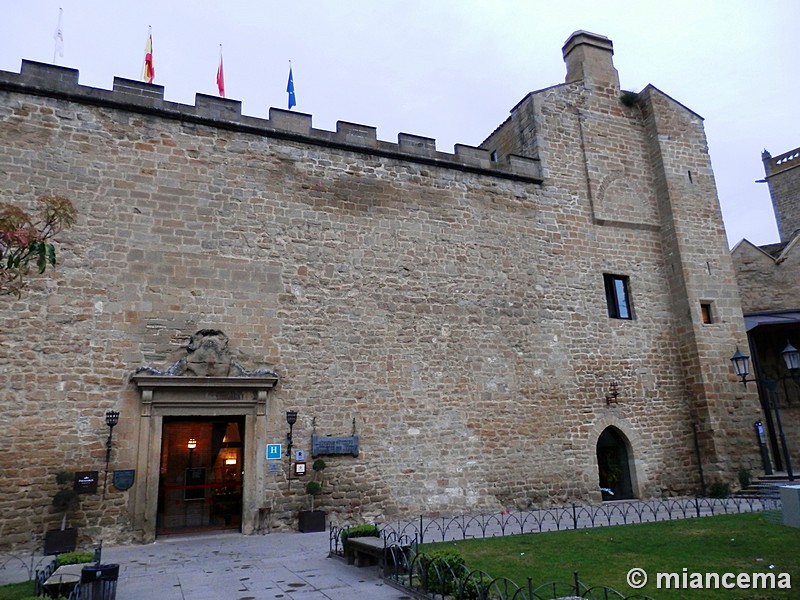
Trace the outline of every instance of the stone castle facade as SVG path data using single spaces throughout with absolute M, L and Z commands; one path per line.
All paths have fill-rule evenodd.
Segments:
M 773 157 L 767 150 L 762 153 L 763 164 L 780 236 L 778 243 L 757 246 L 746 240 L 740 241 L 731 252 L 736 273 L 748 336 L 750 354 L 753 358 L 753 374 L 764 380 L 782 378 L 772 389 L 764 383 L 759 387 L 765 428 L 769 444 L 772 464 L 778 471 L 787 471 L 793 464 L 795 474 L 800 466 L 800 381 L 785 368 L 780 352 L 790 343 L 800 347 L 800 147 Z M 780 427 L 774 406 L 777 402 L 781 413 Z M 786 439 L 786 450 L 781 442 L 781 433 Z
M 736 382 L 728 358 L 745 335 L 701 117 L 653 86 L 634 94 L 621 91 L 610 39 L 578 31 L 565 44 L 566 82 L 526 95 L 480 147 L 456 146 L 453 154 L 437 151 L 433 139 L 400 133 L 397 144 L 378 140 L 373 127 L 340 122 L 335 132 L 314 129 L 309 115 L 272 109 L 268 120 L 243 116 L 240 102 L 198 95 L 194 107 L 166 102 L 161 87 L 115 78 L 113 91 L 81 87 L 75 70 L 24 61 L 20 73 L 0 73 L 0 183 L 4 198 L 23 205 L 46 191 L 68 196 L 79 210 L 79 223 L 60 237 L 58 271 L 37 281 L 21 299 L 0 299 L 0 384 L 4 430 L 0 496 L 5 544 L 22 544 L 58 522 L 49 505 L 58 470 L 98 471 L 101 489 L 105 475 L 106 410 L 121 412 L 113 437 L 110 470 L 136 473 L 131 487 L 84 495 L 70 518 L 85 539 L 152 541 L 172 510 L 202 513 L 204 504 L 189 502 L 199 464 L 213 465 L 230 446 L 239 487 L 234 499 L 242 532 L 292 525 L 309 502 L 302 485 L 311 475 L 292 476 L 298 455 L 286 456 L 287 411 L 297 411 L 292 441 L 311 466 L 312 435 L 358 440 L 358 455 L 327 450 L 323 492 L 315 500 L 332 522 L 482 511 L 576 501 L 696 493 L 715 480 L 734 481 L 738 467 L 758 465 L 751 424 L 760 412 L 755 395 Z M 223 484 L 202 474 L 214 495 Z M 278 460 L 265 451 L 282 443 Z

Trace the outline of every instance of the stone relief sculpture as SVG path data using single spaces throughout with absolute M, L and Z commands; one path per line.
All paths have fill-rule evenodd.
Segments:
M 237 361 L 232 357 L 228 348 L 228 338 L 222 331 L 213 329 L 202 329 L 193 334 L 185 347 L 186 355 L 165 370 L 150 366 L 142 366 L 136 369 L 135 374 L 141 374 L 165 376 L 211 377 L 277 377 L 277 372 L 263 368 L 247 370 Z

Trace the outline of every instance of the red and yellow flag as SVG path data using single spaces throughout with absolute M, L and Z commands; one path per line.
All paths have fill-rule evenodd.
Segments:
M 143 72 L 143 80 L 148 83 L 153 83 L 155 75 L 155 72 L 153 60 L 153 49 L 151 28 L 148 29 L 148 37 L 145 49 L 145 54 Z

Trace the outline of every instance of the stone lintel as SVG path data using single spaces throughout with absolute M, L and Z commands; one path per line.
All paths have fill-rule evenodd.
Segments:
M 132 375 L 131 380 L 141 389 L 150 389 L 155 390 L 163 388 L 204 389 L 210 390 L 217 389 L 240 390 L 250 389 L 261 390 L 273 388 L 278 381 L 278 377 L 202 377 L 180 376 L 144 375 Z

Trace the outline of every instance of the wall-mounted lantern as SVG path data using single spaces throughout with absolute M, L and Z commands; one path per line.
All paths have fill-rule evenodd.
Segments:
M 106 462 L 103 492 L 103 497 L 105 498 L 109 468 L 112 446 L 113 428 L 118 424 L 120 413 L 117 411 L 107 411 L 105 415 L 105 420 L 106 424 L 109 428 L 109 432 L 106 444 Z
M 794 475 L 792 469 L 790 456 L 782 424 L 779 403 L 775 390 L 777 382 L 789 379 L 797 379 L 800 366 L 800 352 L 787 339 L 787 346 L 780 352 L 789 375 L 775 378 L 768 378 L 764 377 L 758 378 L 748 378 L 749 372 L 749 357 L 741 352 L 738 347 L 731 359 L 735 373 L 741 379 L 741 383 L 746 387 L 749 382 L 763 383 L 768 391 L 766 405 L 774 410 L 783 456 L 789 481 L 794 481 Z

